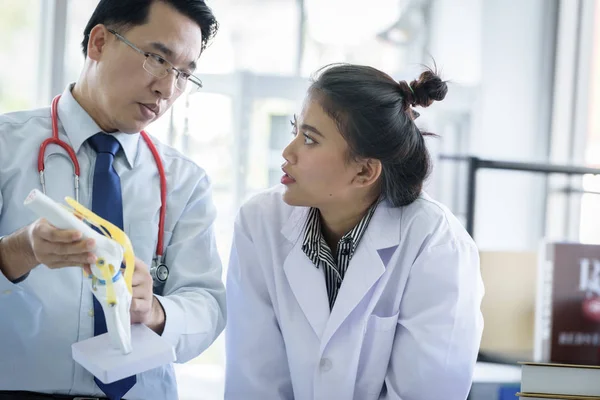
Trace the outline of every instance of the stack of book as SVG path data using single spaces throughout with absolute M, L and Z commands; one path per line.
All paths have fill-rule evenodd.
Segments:
M 537 363 L 523 362 L 522 364 L 521 381 L 521 390 L 517 395 L 523 400 L 600 400 L 600 366 L 549 363 Z

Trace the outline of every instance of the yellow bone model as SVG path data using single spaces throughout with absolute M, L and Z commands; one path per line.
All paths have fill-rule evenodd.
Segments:
M 132 246 L 129 238 L 122 230 L 110 222 L 100 217 L 70 197 L 66 197 L 65 200 L 72 208 L 71 212 L 77 217 L 95 227 L 106 236 L 119 243 L 124 248 L 124 258 L 125 270 L 124 277 L 129 293 L 132 294 L 132 280 L 135 264 L 135 258 Z M 107 265 L 102 257 L 98 257 L 96 266 L 102 273 L 107 286 L 107 293 L 109 305 L 116 303 L 116 299 L 112 279 L 115 269 L 121 266 Z

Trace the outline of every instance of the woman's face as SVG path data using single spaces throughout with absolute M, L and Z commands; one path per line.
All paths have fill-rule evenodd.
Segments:
M 280 182 L 287 187 L 282 199 L 289 205 L 325 208 L 351 200 L 354 193 L 353 184 L 360 168 L 358 164 L 347 159 L 349 149 L 347 142 L 339 131 L 335 121 L 328 116 L 317 101 L 309 96 L 305 100 L 301 114 L 292 120 L 292 140 L 282 153 L 285 161 L 282 167 L 284 174 Z

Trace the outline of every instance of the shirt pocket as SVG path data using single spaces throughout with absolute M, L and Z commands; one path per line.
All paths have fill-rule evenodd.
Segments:
M 355 398 L 365 399 L 370 398 L 377 398 L 383 387 L 391 354 L 398 322 L 398 313 L 393 315 L 384 317 L 376 315 L 370 315 L 367 322 L 360 355 L 357 382 L 356 394 Z

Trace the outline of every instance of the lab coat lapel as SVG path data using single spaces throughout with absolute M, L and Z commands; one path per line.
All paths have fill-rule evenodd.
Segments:
M 330 314 L 325 280 L 322 269 L 316 267 L 302 250 L 303 232 L 304 224 L 306 220 L 308 210 L 305 208 L 297 208 L 293 212 L 282 231 L 283 234 L 290 242 L 295 243 L 291 251 L 286 258 L 284 262 L 283 268 L 289 284 L 294 295 L 308 321 L 312 327 L 317 337 L 321 338 Z
M 366 295 L 378 279 L 385 271 L 385 267 L 380 258 L 375 248 L 373 248 L 371 243 L 362 242 L 358 247 L 350 262 L 348 269 L 344 277 L 343 281 L 322 339 L 322 350 L 331 337 L 349 315 Z M 368 239 L 363 236 L 363 240 Z
M 366 231 L 351 260 L 323 335 L 321 342 L 321 351 L 323 351 L 328 342 L 342 324 L 373 287 L 385 271 L 399 244 L 400 238 L 400 208 L 390 208 L 387 202 L 382 202 L 376 210 Z

